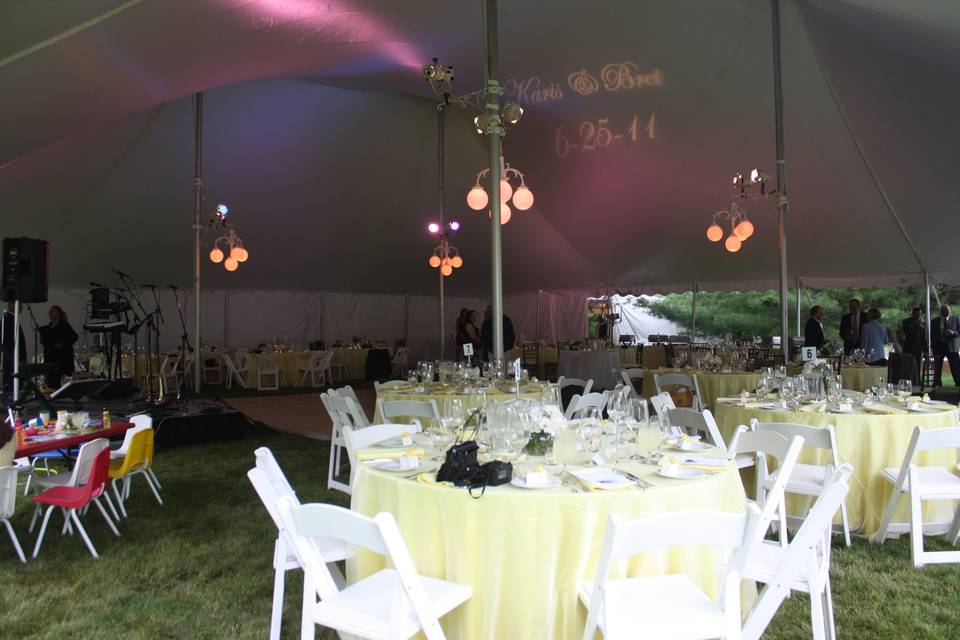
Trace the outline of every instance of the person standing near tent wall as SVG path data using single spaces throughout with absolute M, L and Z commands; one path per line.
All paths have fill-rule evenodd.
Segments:
M 851 299 L 848 305 L 849 313 L 842 315 L 839 334 L 843 341 L 845 354 L 849 354 L 854 350 L 860 347 L 861 338 L 860 333 L 862 326 L 868 322 L 867 314 L 862 311 L 860 307 L 860 301 L 857 299 Z
M 72 375 L 74 368 L 74 355 L 73 346 L 79 337 L 68 321 L 67 315 L 59 305 L 52 305 L 49 310 L 49 324 L 40 328 L 40 335 L 44 350 L 44 362 L 59 365 L 59 374 L 47 376 L 47 386 L 55 389 L 59 387 L 62 377 Z
M 807 321 L 804 330 L 804 346 L 808 347 L 812 346 L 820 350 L 826 342 L 823 330 L 822 321 L 822 309 L 818 304 L 810 308 L 810 317 Z
M 921 307 L 914 306 L 910 316 L 904 319 L 901 324 L 902 334 L 902 350 L 904 357 L 901 362 L 901 377 L 906 378 L 907 374 L 915 384 L 919 383 L 919 376 L 922 358 L 927 350 L 927 341 L 926 324 L 922 315 Z M 906 364 L 907 359 L 912 363 L 912 367 Z
M 940 316 L 931 322 L 931 339 L 934 358 L 934 387 L 942 386 L 942 371 L 943 359 L 947 358 L 955 385 L 960 387 L 960 349 L 960 318 L 953 316 L 949 305 L 942 305 L 940 309 Z

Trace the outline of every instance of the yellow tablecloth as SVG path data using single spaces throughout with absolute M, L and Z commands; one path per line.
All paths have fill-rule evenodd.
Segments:
M 887 372 L 887 367 L 883 366 L 869 366 L 865 367 L 842 367 L 840 374 L 844 388 L 859 391 L 863 391 L 876 384 L 880 377 L 886 378 Z
M 507 486 L 488 488 L 482 499 L 472 499 L 465 489 L 416 482 L 363 465 L 358 471 L 353 490 L 352 509 L 371 516 L 384 510 L 393 513 L 420 574 L 472 586 L 473 597 L 440 621 L 448 638 L 478 640 L 581 638 L 587 615 L 576 594 L 579 583 L 594 579 L 608 514 L 615 513 L 628 520 L 675 510 L 708 509 L 738 512 L 745 508 L 745 497 L 738 473 L 733 469 L 694 480 L 670 480 L 653 475 L 654 467 L 639 465 L 630 469 L 657 486 L 645 491 L 634 489 L 605 493 L 575 493 L 566 487 L 543 490 L 525 490 Z M 610 577 L 684 572 L 715 597 L 715 550 L 704 547 L 688 547 L 634 557 L 628 565 L 615 562 Z M 348 578 L 362 578 L 384 568 L 382 557 L 362 551 L 348 566 Z M 744 609 L 750 606 L 752 585 L 745 585 Z
M 245 362 L 247 370 L 246 377 L 247 388 L 257 389 L 257 378 L 261 362 L 268 362 L 280 368 L 280 378 L 279 383 L 281 387 L 292 387 L 299 386 L 302 375 L 300 368 L 308 366 L 312 355 L 312 351 L 296 351 L 292 352 L 256 354 L 247 353 Z
M 410 388 L 384 389 L 377 392 L 377 400 L 413 400 L 426 401 L 431 399 L 435 400 L 442 415 L 446 401 L 454 396 L 461 399 L 464 408 L 468 410 L 478 408 L 478 396 L 474 394 L 468 394 L 454 393 L 453 388 L 417 393 Z M 543 384 L 534 383 L 521 386 L 519 397 L 525 399 L 540 400 Z M 502 402 L 516 398 L 516 394 L 488 390 L 487 397 L 488 403 Z M 377 409 L 374 418 L 374 423 L 383 422 Z
M 846 501 L 851 527 L 868 536 L 876 532 L 892 486 L 879 475 L 883 468 L 900 468 L 914 427 L 918 425 L 927 429 L 957 426 L 960 421 L 955 407 L 936 413 L 896 415 L 809 413 L 780 410 L 764 410 L 720 404 L 715 412 L 722 436 L 728 442 L 739 424 L 749 424 L 751 417 L 763 422 L 793 422 L 823 427 L 833 423 L 836 432 L 840 461 L 852 463 L 854 469 Z M 924 452 L 917 455 L 917 465 L 936 465 L 954 471 L 958 461 L 957 450 Z M 929 522 L 949 521 L 957 508 L 954 501 L 929 501 L 924 503 L 924 521 Z M 829 463 L 829 452 L 805 447 L 799 461 L 816 465 Z M 814 499 L 797 496 L 788 497 L 788 509 L 791 514 L 803 514 Z M 892 521 L 905 523 L 908 519 L 907 501 L 903 500 Z
M 642 353 L 642 367 L 647 370 L 656 369 L 667 366 L 666 349 L 665 345 L 659 344 L 651 344 L 644 346 Z
M 343 348 L 340 347 L 332 349 L 334 353 L 332 361 L 334 365 L 339 361 L 343 364 L 344 368 L 343 373 L 343 379 L 347 381 L 356 380 L 362 380 L 366 379 L 366 367 L 367 355 L 369 350 L 364 348 Z
M 760 379 L 760 374 L 743 372 L 733 373 L 719 373 L 699 371 L 684 371 L 677 369 L 662 368 L 655 371 L 646 370 L 644 378 L 643 393 L 644 397 L 650 397 L 656 394 L 656 389 L 653 374 L 682 373 L 692 373 L 696 378 L 702 394 L 702 400 L 707 408 L 714 409 L 717 397 L 727 397 L 738 396 L 743 390 L 754 391 Z

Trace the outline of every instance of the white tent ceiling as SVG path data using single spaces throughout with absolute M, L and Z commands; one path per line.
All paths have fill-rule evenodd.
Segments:
M 207 206 L 224 199 L 252 257 L 236 274 L 205 264 L 205 287 L 429 293 L 436 287 L 436 272 L 425 265 L 432 245 L 423 228 L 435 216 L 438 184 L 436 103 L 419 70 L 433 55 L 456 67 L 455 90 L 463 94 L 482 85 L 483 58 L 480 2 L 434 0 L 7 0 L 0 4 L 0 201 L 4 235 L 27 235 L 51 240 L 52 283 L 68 287 L 106 278 L 111 266 L 131 272 L 142 282 L 188 284 L 192 266 L 192 92 L 206 91 L 204 160 Z M 524 172 L 537 197 L 536 206 L 504 226 L 504 282 L 507 293 L 546 289 L 615 287 L 653 290 L 701 283 L 729 286 L 761 285 L 777 277 L 773 211 L 752 210 L 757 233 L 736 256 L 704 240 L 711 213 L 727 203 L 731 174 L 757 165 L 774 171 L 770 6 L 765 0 L 558 2 L 501 2 L 501 79 L 527 109 L 524 118 L 505 138 L 505 159 Z M 953 155 L 960 129 L 960 4 L 953 0 L 782 0 L 790 275 L 830 279 L 957 273 L 955 211 L 960 192 Z M 464 220 L 464 230 L 456 239 L 467 265 L 447 282 L 454 295 L 483 295 L 489 290 L 488 218 L 468 211 L 463 196 L 487 158 L 485 141 L 471 131 L 469 110 L 447 114 L 446 213 Z M 605 65 L 632 62 L 649 86 L 604 85 Z M 597 90 L 581 96 L 573 79 L 594 78 Z

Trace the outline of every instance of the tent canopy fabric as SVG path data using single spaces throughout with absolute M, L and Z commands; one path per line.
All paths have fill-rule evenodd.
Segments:
M 437 100 L 422 77 L 421 67 L 433 57 L 456 68 L 455 93 L 477 91 L 483 83 L 481 2 L 416 0 L 6 0 L 0 10 L 0 195 L 5 235 L 26 235 L 51 240 L 51 283 L 68 288 L 107 278 L 112 266 L 130 272 L 141 282 L 188 284 L 192 272 L 193 92 L 205 91 L 204 158 L 206 209 L 225 200 L 251 258 L 234 274 L 205 262 L 205 288 L 431 294 L 439 276 L 426 263 L 434 242 L 424 231 L 438 210 Z M 749 208 L 757 233 L 734 255 L 704 238 L 711 216 L 731 199 L 730 176 L 758 165 L 775 174 L 769 1 L 761 0 L 599 2 L 500 2 L 500 81 L 527 111 L 503 141 L 505 160 L 525 174 L 537 204 L 504 227 L 504 287 L 509 295 L 542 289 L 639 292 L 681 289 L 766 287 L 776 279 L 776 222 L 772 206 Z M 782 0 L 785 133 L 790 210 L 787 222 L 789 271 L 811 282 L 915 281 L 924 271 L 948 279 L 959 276 L 954 212 L 960 195 L 954 151 L 960 132 L 960 4 L 952 0 Z M 446 115 L 445 216 L 464 222 L 455 239 L 466 265 L 446 282 L 450 295 L 483 296 L 490 290 L 488 216 L 468 210 L 463 197 L 488 159 L 486 143 L 470 127 L 475 111 L 451 106 Z

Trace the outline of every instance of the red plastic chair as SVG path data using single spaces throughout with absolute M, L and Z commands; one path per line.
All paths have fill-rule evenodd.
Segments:
M 104 449 L 95 456 L 86 484 L 79 486 L 59 486 L 51 488 L 36 496 L 32 499 L 34 503 L 48 505 L 33 553 L 33 558 L 37 557 L 51 513 L 57 506 L 65 511 L 65 518 L 76 526 L 93 557 L 100 558 L 97 553 L 80 521 L 77 511 L 93 503 L 98 507 L 113 532 L 119 536 L 119 532 L 98 499 L 105 490 L 108 479 L 110 449 Z

